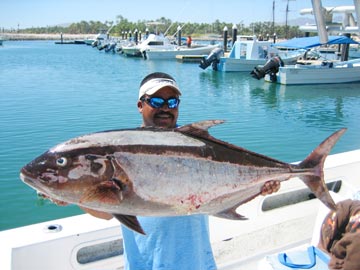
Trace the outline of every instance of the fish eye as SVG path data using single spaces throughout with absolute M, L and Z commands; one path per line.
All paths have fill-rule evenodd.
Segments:
M 65 157 L 61 157 L 56 160 L 56 164 L 61 167 L 65 167 L 67 164 L 67 159 Z

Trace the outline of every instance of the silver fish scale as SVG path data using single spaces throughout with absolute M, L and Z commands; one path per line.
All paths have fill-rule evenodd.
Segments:
M 144 200 L 149 201 L 167 204 L 171 204 L 179 208 L 177 212 L 186 213 L 193 212 L 197 207 L 211 203 L 212 201 L 222 197 L 229 197 L 229 200 L 234 201 L 228 194 L 237 193 L 253 187 L 255 183 L 259 187 L 271 177 L 270 173 L 279 179 L 279 176 L 284 179 L 284 173 L 288 173 L 286 177 L 290 176 L 289 170 L 282 168 L 259 168 L 255 170 L 243 165 L 222 162 L 218 162 L 207 159 L 190 156 L 185 157 L 181 156 L 142 154 L 123 153 L 115 153 L 115 158 L 133 183 L 134 192 Z M 241 201 L 237 194 L 237 201 Z

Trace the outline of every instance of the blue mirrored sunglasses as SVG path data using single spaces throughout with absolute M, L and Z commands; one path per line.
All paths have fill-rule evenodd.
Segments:
M 169 109 L 173 109 L 177 108 L 180 102 L 180 99 L 173 97 L 166 99 L 166 100 L 160 97 L 152 97 L 150 98 L 142 97 L 141 100 L 146 102 L 152 107 L 158 109 L 163 107 L 165 103 L 166 103 Z

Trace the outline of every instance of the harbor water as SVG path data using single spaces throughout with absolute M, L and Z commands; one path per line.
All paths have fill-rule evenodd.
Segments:
M 220 139 L 287 162 L 300 161 L 331 133 L 342 127 L 349 129 L 332 150 L 332 154 L 360 148 L 360 83 L 346 84 L 287 86 L 277 85 L 255 80 L 247 73 L 224 73 L 200 69 L 197 64 L 172 61 L 151 61 L 138 58 L 129 58 L 116 54 L 108 54 L 86 45 L 57 45 L 52 41 L 7 41 L 0 49 L 0 221 L 0 230 L 8 229 L 44 221 L 83 213 L 77 206 L 60 207 L 38 198 L 35 191 L 20 181 L 19 172 L 22 166 L 54 145 L 79 135 L 97 131 L 138 127 L 141 123 L 141 116 L 136 107 L 139 83 L 148 73 L 158 71 L 166 72 L 174 76 L 182 90 L 179 121 L 180 125 L 208 119 L 224 119 L 225 123 L 210 129 L 211 134 Z

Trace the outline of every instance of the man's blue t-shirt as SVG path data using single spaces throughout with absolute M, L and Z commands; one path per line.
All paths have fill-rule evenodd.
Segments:
M 190 215 L 188 216 L 164 217 L 137 217 L 146 235 L 142 235 L 127 228 L 122 225 L 122 230 L 124 242 L 124 257 L 126 270 L 187 270 L 191 269 L 202 270 L 213 270 L 217 268 L 214 260 L 209 237 L 209 220 L 207 215 Z

